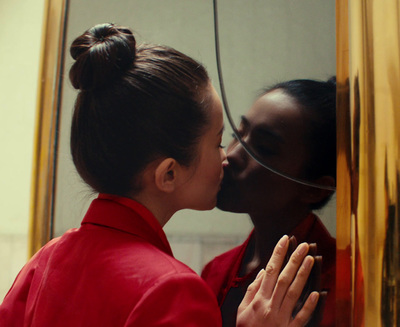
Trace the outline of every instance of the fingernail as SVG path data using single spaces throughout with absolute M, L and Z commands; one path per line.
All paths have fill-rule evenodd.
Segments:
M 256 278 L 256 280 L 260 278 L 262 275 L 264 271 L 264 269 L 261 269 L 257 275 Z
M 323 257 L 319 255 L 314 257 L 315 261 L 321 262 L 322 264 Z
M 285 247 L 288 241 L 288 237 L 289 236 L 285 235 L 280 239 L 280 241 L 278 242 L 281 247 Z
M 310 298 L 313 303 L 317 302 L 319 297 L 319 293 L 317 292 L 313 292 L 310 294 Z
M 303 244 L 299 245 L 297 252 L 298 254 L 302 256 L 308 251 L 308 247 L 307 243 L 301 243 Z
M 307 256 L 304 260 L 304 265 L 306 269 L 310 269 L 312 266 L 314 262 L 314 258 L 310 256 Z

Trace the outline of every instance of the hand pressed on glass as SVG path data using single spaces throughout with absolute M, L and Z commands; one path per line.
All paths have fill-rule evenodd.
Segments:
M 289 245 L 288 237 L 284 235 L 275 247 L 273 254 L 266 267 L 265 270 L 261 270 L 255 281 L 250 285 L 244 298 L 238 309 L 237 322 L 237 326 L 289 326 L 294 327 L 301 326 L 305 326 L 309 320 L 318 302 L 319 293 L 314 291 L 308 297 L 304 305 L 294 317 L 292 315 L 294 309 L 305 285 L 314 263 L 314 258 L 308 255 L 309 247 L 307 243 L 300 244 L 291 256 L 287 265 L 281 270 Z
M 314 264 L 310 273 L 307 281 L 304 287 L 301 295 L 297 302 L 296 306 L 292 314 L 293 317 L 298 313 L 303 306 L 311 292 L 315 291 L 319 293 L 319 299 L 318 304 L 306 326 L 309 327 L 319 326 L 322 320 L 327 295 L 327 291 L 322 291 L 321 286 L 322 264 L 322 256 L 317 255 L 317 243 L 310 243 L 309 248 L 308 255 L 314 257 Z M 297 239 L 293 236 L 289 240 L 289 249 L 287 252 L 285 261 L 283 267 L 286 265 L 290 258 L 291 254 L 295 251 L 297 244 Z

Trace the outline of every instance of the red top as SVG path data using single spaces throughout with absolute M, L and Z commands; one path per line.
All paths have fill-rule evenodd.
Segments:
M 218 256 L 206 265 L 202 273 L 203 278 L 211 288 L 217 297 L 223 316 L 223 327 L 235 326 L 235 315 L 232 315 L 229 307 L 238 306 L 240 302 L 235 302 L 228 298 L 230 302 L 225 301 L 228 292 L 233 292 L 243 296 L 250 282 L 254 280 L 259 270 L 257 269 L 245 276 L 239 276 L 239 270 L 249 242 L 253 236 L 253 231 L 244 243 Z M 325 227 L 315 214 L 310 214 L 307 218 L 298 225 L 289 235 L 294 235 L 299 244 L 303 242 L 313 243 L 317 243 L 317 254 L 323 256 L 321 283 L 322 289 L 328 291 L 322 323 L 319 325 L 326 327 L 335 326 L 335 297 L 336 243 L 335 239 L 331 237 Z M 225 306 L 229 313 L 229 317 L 224 317 Z
M 64 235 L 47 243 L 22 269 L 0 307 L 0 326 L 12 327 L 17 326 L 43 327 L 52 326 L 86 326 L 221 326 L 220 312 L 215 297 L 203 280 L 187 266 L 173 258 L 169 244 L 161 227 L 156 219 L 145 207 L 130 199 L 101 194 L 91 205 L 83 220 L 80 228 L 67 231 Z

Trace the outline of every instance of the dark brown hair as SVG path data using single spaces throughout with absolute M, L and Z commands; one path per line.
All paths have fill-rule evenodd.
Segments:
M 83 180 L 98 192 L 122 195 L 139 191 L 141 186 L 139 174 L 149 163 L 158 158 L 171 157 L 177 160 L 180 164 L 189 165 L 196 156 L 198 141 L 209 121 L 208 112 L 209 100 L 208 96 L 209 78 L 205 68 L 195 60 L 169 47 L 150 45 L 136 46 L 135 38 L 129 29 L 111 24 L 100 24 L 89 29 L 72 43 L 70 51 L 72 57 L 76 60 L 70 71 L 70 79 L 74 87 L 80 90 L 76 101 L 71 130 L 71 151 L 74 164 Z
M 264 94 L 277 89 L 281 89 L 295 100 L 308 115 L 308 132 L 306 136 L 306 140 L 309 146 L 310 153 L 309 160 L 305 169 L 305 177 L 311 181 L 323 176 L 332 176 L 336 181 L 336 78 L 332 77 L 327 81 L 321 81 L 306 79 L 302 79 L 292 80 L 276 84 L 262 92 Z M 320 202 L 311 205 L 311 209 L 318 209 L 323 207 L 331 197 L 329 197 Z

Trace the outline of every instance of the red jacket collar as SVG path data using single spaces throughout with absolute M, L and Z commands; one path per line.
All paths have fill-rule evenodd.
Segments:
M 82 222 L 82 227 L 86 224 L 93 224 L 111 228 L 138 236 L 146 240 L 164 252 L 172 256 L 172 252 L 169 243 L 161 226 L 152 213 L 145 207 L 139 203 L 131 199 L 114 195 L 104 194 L 99 194 L 98 198 L 93 200 Z

